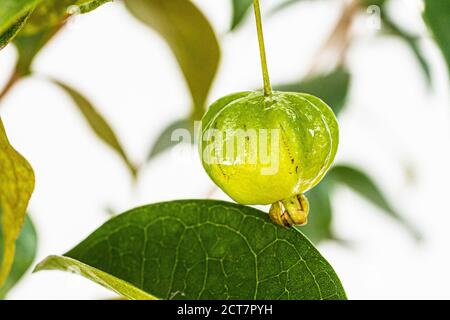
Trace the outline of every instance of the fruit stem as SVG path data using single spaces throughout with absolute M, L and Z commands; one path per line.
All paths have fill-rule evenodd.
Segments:
M 262 70 L 264 85 L 264 95 L 269 97 L 272 93 L 272 91 L 267 64 L 266 54 L 265 47 L 263 31 L 261 13 L 260 4 L 259 0 L 253 0 L 255 17 L 256 19 L 256 23 L 258 38 L 260 53 L 261 62 Z

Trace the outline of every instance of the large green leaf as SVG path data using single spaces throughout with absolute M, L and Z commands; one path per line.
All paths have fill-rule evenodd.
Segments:
M 274 90 L 296 92 L 305 92 L 319 97 L 327 103 L 333 110 L 338 115 L 345 105 L 349 91 L 351 82 L 351 76 L 349 72 L 342 67 L 341 67 L 327 74 L 314 76 L 309 77 L 301 81 L 287 84 L 276 85 Z
M 127 7 L 134 16 L 160 34 L 167 42 L 177 59 L 189 87 L 193 101 L 194 106 L 193 119 L 199 120 L 204 113 L 205 103 L 219 64 L 220 56 L 220 50 L 218 42 L 214 32 L 208 21 L 199 9 L 189 0 L 125 0 Z
M 61 82 L 57 81 L 52 81 L 69 95 L 88 124 L 100 140 L 112 148 L 122 159 L 133 176 L 136 176 L 137 169 L 133 163 L 132 163 L 124 150 L 115 133 L 107 121 L 96 109 L 90 101 L 76 90 Z
M 37 233 L 29 216 L 27 216 L 24 223 L 23 228 L 16 242 L 16 250 L 13 264 L 9 275 L 3 287 L 0 287 L 0 299 L 4 298 L 10 289 L 14 287 L 17 282 L 21 279 L 24 274 L 31 266 L 35 258 L 37 247 Z M 3 253 L 3 235 L 0 228 L 0 260 Z
M 421 236 L 414 226 L 412 225 L 399 214 L 393 207 L 377 185 L 367 174 L 356 168 L 345 165 L 338 165 L 333 167 L 328 174 L 331 180 L 347 186 L 355 192 L 379 208 L 400 223 L 418 240 L 420 240 Z
M 232 0 L 232 18 L 230 30 L 234 30 L 235 29 L 240 25 L 253 3 L 253 0 Z
M 3 285 L 7 278 L 14 260 L 15 248 L 15 243 L 21 231 L 24 221 L 29 200 L 34 189 L 35 179 L 33 170 L 28 161 L 11 146 L 0 118 L 0 203 L 2 214 L 0 224 L 3 235 L 3 255 L 0 267 L 0 287 Z
M 330 265 L 304 236 L 295 229 L 285 229 L 272 224 L 267 214 L 256 209 L 220 201 L 202 200 L 186 200 L 155 204 L 135 209 L 114 218 L 105 224 L 64 256 L 77 261 L 73 263 L 60 263 L 64 258 L 51 258 L 38 266 L 37 270 L 56 269 L 67 270 L 67 266 L 75 265 L 79 262 L 123 280 L 155 297 L 163 299 L 346 299 L 345 292 L 337 276 Z M 110 287 L 106 279 L 102 278 L 98 282 Z
M 424 18 L 428 26 L 433 34 L 436 41 L 443 53 L 448 65 L 450 71 L 450 5 L 450 1 L 446 0 L 425 0 L 425 5 Z

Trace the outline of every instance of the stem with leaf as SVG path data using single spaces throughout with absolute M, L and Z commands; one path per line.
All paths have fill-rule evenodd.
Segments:
M 260 53 L 261 62 L 262 70 L 264 85 L 264 95 L 269 97 L 272 93 L 272 91 L 267 64 L 263 32 L 261 13 L 259 0 L 253 0 L 256 23 L 258 38 Z

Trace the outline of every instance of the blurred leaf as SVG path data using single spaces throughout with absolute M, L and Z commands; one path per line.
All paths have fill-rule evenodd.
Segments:
M 231 24 L 230 31 L 234 30 L 240 25 L 253 3 L 253 0 L 232 0 L 232 20 Z
M 428 84 L 431 85 L 432 81 L 431 73 L 429 64 L 422 52 L 419 45 L 420 38 L 407 33 L 407 32 L 398 27 L 387 15 L 382 15 L 383 26 L 385 31 L 394 36 L 398 37 L 405 42 L 412 51 L 414 55 L 419 63 L 426 78 Z
M 395 210 L 381 191 L 379 187 L 375 183 L 367 174 L 353 167 L 342 165 L 338 165 L 333 167 L 328 174 L 330 179 L 334 181 L 345 185 L 383 211 L 389 214 L 393 218 L 404 226 L 413 236 L 416 240 L 420 240 L 421 236 L 419 232 Z
M 308 225 L 297 228 L 302 232 L 316 245 L 322 241 L 334 238 L 332 234 L 332 210 L 330 196 L 331 190 L 326 176 L 324 180 L 306 194 L 310 204 L 310 212 L 308 218 Z
M 0 93 L 0 98 L 4 96 L 9 89 L 14 85 L 16 81 L 31 74 L 31 66 L 35 57 L 48 42 L 65 24 L 65 19 L 68 15 L 67 5 L 75 3 L 79 5 L 78 9 L 75 13 L 85 13 L 93 10 L 101 5 L 111 0 L 65 0 L 59 2 L 55 0 L 40 0 L 45 2 L 36 9 L 31 16 L 31 20 L 25 25 L 28 27 L 20 29 L 19 26 L 16 26 L 20 31 L 14 41 L 16 47 L 18 51 L 18 59 L 15 70 L 11 77 L 5 90 Z M 0 35 L 0 47 L 10 41 L 12 36 L 15 36 L 18 30 L 12 28 L 5 36 L 4 40 Z M 51 11 L 57 7 L 59 14 Z
M 41 31 L 54 27 L 58 25 L 68 16 L 67 9 L 69 6 L 74 4 L 77 0 L 41 0 L 39 5 L 37 5 L 35 9 L 31 15 L 27 23 L 24 27 L 21 32 L 22 35 L 33 35 Z
M 0 34 L 0 50 L 4 48 L 8 43 L 12 41 L 17 34 L 27 21 L 31 13 L 31 11 L 27 13 L 14 24 L 7 30 L 4 33 Z
M 69 95 L 91 128 L 100 139 L 118 153 L 123 160 L 133 176 L 135 178 L 137 169 L 136 168 L 129 159 L 116 136 L 113 130 L 106 120 L 87 99 L 74 89 L 58 81 L 52 81 Z
M 8 276 L 14 260 L 15 243 L 21 231 L 24 221 L 29 200 L 34 189 L 35 179 L 33 170 L 28 161 L 11 146 L 6 134 L 2 121 L 0 120 L 0 205 L 2 210 L 1 225 L 3 237 L 3 256 L 0 267 L 0 287 L 2 287 Z
M 29 216 L 26 216 L 22 231 L 16 242 L 16 248 L 14 260 L 10 273 L 3 287 L 0 287 L 0 299 L 4 299 L 9 290 L 13 288 L 31 266 L 35 258 L 37 249 L 37 233 Z M 0 260 L 3 252 L 3 235 L 0 228 Z
M 187 130 L 191 133 L 191 137 L 193 137 L 193 125 L 191 120 L 185 119 L 181 119 L 183 120 L 178 120 L 172 123 L 165 129 L 163 131 L 157 139 L 151 150 L 149 154 L 148 159 L 149 160 L 155 157 L 170 148 L 173 147 L 179 143 L 178 141 L 172 141 L 172 135 L 175 130 L 179 129 L 183 129 Z
M 22 30 L 22 35 L 32 35 L 47 29 L 53 28 L 59 25 L 72 14 L 81 14 L 89 12 L 108 2 L 113 0 L 41 0 L 41 2 L 34 10 L 28 22 Z
M 220 57 L 220 50 L 218 42 L 214 32 L 208 21 L 199 9 L 189 0 L 125 0 L 126 6 L 134 16 L 160 34 L 167 42 L 177 59 L 189 87 L 192 97 L 195 109 L 193 113 L 194 120 L 199 120 L 204 112 L 205 104 L 209 91 L 218 68 Z
M 111 219 L 62 258 L 51 258 L 38 266 L 36 270 L 53 269 L 67 270 L 67 265 L 77 266 L 78 261 L 126 282 L 156 297 L 164 299 L 331 299 L 346 299 L 345 292 L 334 270 L 308 240 L 298 230 L 281 228 L 271 223 L 268 214 L 253 208 L 220 201 L 202 200 L 185 200 L 155 204 L 135 209 Z M 73 263 L 57 263 L 66 258 L 76 259 Z M 111 288 L 111 284 L 101 276 L 103 285 Z M 119 294 L 121 289 L 114 288 Z M 125 258 L 128 264 L 123 264 Z
M 367 7 L 375 5 L 381 8 L 388 2 L 390 1 L 388 0 L 362 0 L 362 5 L 366 7 Z
M 292 5 L 305 0 L 284 0 L 284 1 L 280 3 L 274 7 L 271 13 L 273 14 L 283 10 L 291 6 Z
M 34 8 L 41 0 L 2 0 L 0 3 L 0 37 L 12 27 L 20 20 L 30 13 Z
M 14 42 L 18 50 L 19 54 L 18 68 L 20 72 L 25 75 L 29 74 L 31 65 L 33 60 L 38 53 L 47 43 L 61 28 L 65 24 L 64 20 L 67 15 L 67 7 L 73 4 L 79 4 L 80 13 L 85 13 L 90 11 L 111 0 L 57 0 L 45 0 L 35 11 L 25 29 L 20 33 Z M 52 18 L 48 16 L 56 16 Z
M 78 0 L 77 2 L 79 5 L 79 13 L 83 14 L 86 13 L 90 12 L 96 9 L 102 5 L 106 3 L 114 1 L 115 0 L 91 0 L 85 1 L 87 0 L 82 1 Z
M 435 40 L 441 49 L 447 62 L 448 68 L 450 73 L 450 27 L 450 1 L 446 0 L 425 0 L 425 5 L 424 18 L 429 28 L 434 36 Z
M 298 92 L 308 93 L 319 97 L 324 101 L 332 108 L 336 115 L 340 113 L 346 102 L 350 87 L 351 77 L 350 73 L 342 67 L 341 67 L 328 74 L 311 77 L 307 78 L 300 82 L 288 84 L 275 85 L 274 89 L 279 91 Z
M 53 28 L 44 30 L 33 35 L 20 35 L 13 41 L 18 51 L 18 60 L 16 64 L 16 72 L 21 76 L 25 76 L 31 74 L 31 66 L 33 61 L 36 56 L 40 51 L 57 32 L 61 28 L 58 26 Z

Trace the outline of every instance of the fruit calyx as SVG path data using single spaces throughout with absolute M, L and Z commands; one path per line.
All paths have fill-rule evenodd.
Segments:
M 289 228 L 295 225 L 302 226 L 307 224 L 307 219 L 309 211 L 309 203 L 306 197 L 302 194 L 298 194 L 284 200 L 278 201 L 272 204 L 269 213 L 271 220 L 276 224 L 284 227 Z

